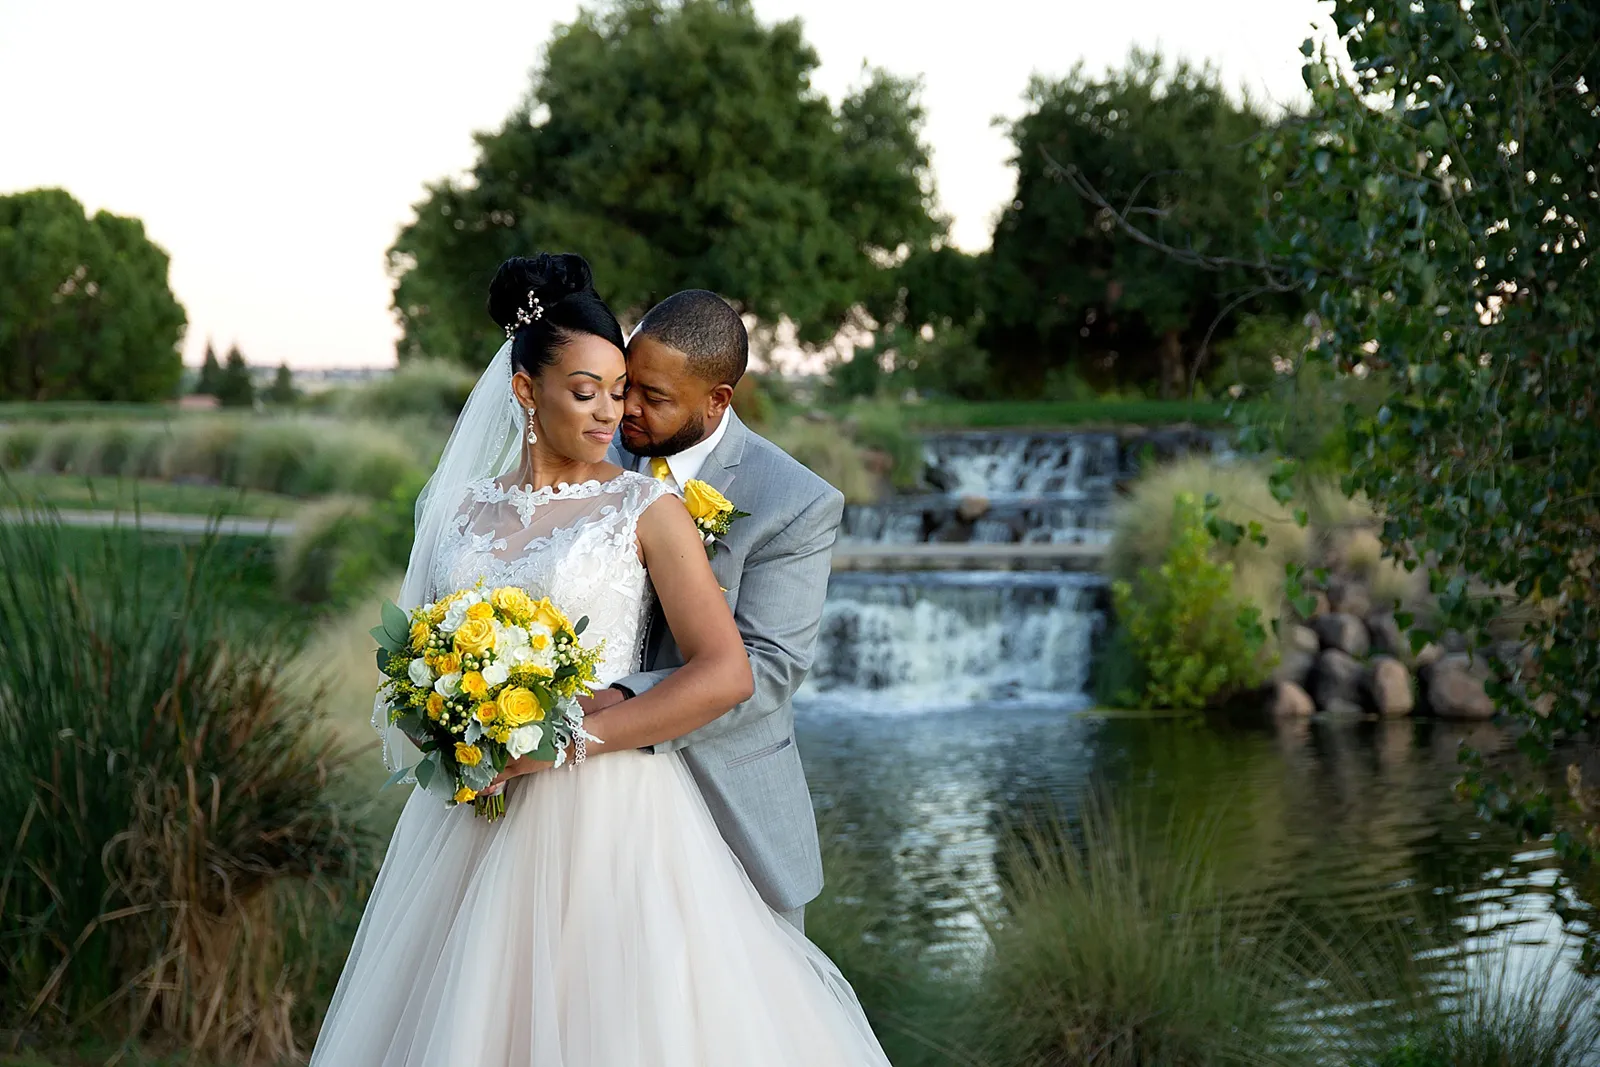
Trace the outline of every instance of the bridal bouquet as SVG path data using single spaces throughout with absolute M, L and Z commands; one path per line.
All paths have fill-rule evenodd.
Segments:
M 481 583 L 406 613 L 391 602 L 384 603 L 380 625 L 370 631 L 380 644 L 376 662 L 385 676 L 377 691 L 388 708 L 389 723 L 397 727 L 425 754 L 419 764 L 396 772 L 391 783 L 413 773 L 419 785 L 448 796 L 450 804 L 473 803 L 478 814 L 494 820 L 505 813 L 504 793 L 481 795 L 509 761 L 526 756 L 563 763 L 567 746 L 582 729 L 583 713 L 575 698 L 590 693 L 601 651 L 578 643 L 588 618 L 573 623 L 546 598 L 535 601 L 517 586 L 485 590 Z

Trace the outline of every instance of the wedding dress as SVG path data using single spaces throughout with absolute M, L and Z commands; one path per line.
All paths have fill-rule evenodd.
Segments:
M 850 988 L 825 955 L 765 905 L 721 836 L 681 757 L 629 751 L 592 756 L 586 763 L 515 779 L 508 787 L 506 816 L 492 824 L 417 788 L 403 810 L 312 1057 L 312 1067 L 841 1067 L 888 1064 Z M 634 536 L 640 514 L 664 492 L 661 482 L 629 471 L 611 480 L 544 489 L 504 488 L 490 478 L 469 485 L 454 520 L 445 526 L 430 578 L 431 598 L 474 584 L 516 585 L 589 622 L 583 641 L 604 641 L 600 686 L 637 669 L 652 595 Z

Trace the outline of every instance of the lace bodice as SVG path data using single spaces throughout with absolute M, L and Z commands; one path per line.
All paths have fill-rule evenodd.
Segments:
M 645 624 L 652 601 L 646 571 L 639 558 L 635 536 L 638 518 L 667 490 L 664 483 L 635 472 L 625 472 L 606 482 L 594 481 L 535 490 L 523 486 L 503 487 L 491 478 L 469 484 L 456 516 L 443 532 L 430 585 L 430 600 L 481 581 L 490 586 L 518 585 L 535 597 L 546 596 L 573 620 L 586 615 L 590 621 L 581 639 L 586 646 L 604 640 L 604 654 L 597 673 L 600 686 L 635 672 L 640 664 Z

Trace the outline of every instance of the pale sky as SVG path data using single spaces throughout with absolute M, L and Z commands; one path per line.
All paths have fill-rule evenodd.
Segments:
M 449 3 L 282 0 L 250 5 L 219 0 L 0 0 L 0 193 L 46 186 L 64 187 L 89 208 L 137 216 L 172 258 L 171 282 L 189 317 L 185 359 L 196 364 L 209 334 L 221 349 L 236 341 L 252 364 L 307 366 L 392 365 L 395 336 L 384 253 L 428 182 L 466 170 L 473 160 L 472 131 L 497 127 L 523 94 L 553 25 L 573 18 L 576 0 L 453 0 Z M 823 63 L 813 83 L 835 100 L 859 78 L 863 61 L 922 78 L 939 207 L 953 219 L 953 238 L 968 250 L 986 247 L 993 218 L 1014 189 L 1007 141 L 992 119 L 1018 116 L 1030 74 L 1060 76 L 1081 59 L 1094 71 L 1120 62 L 1134 44 L 1217 63 L 1227 83 L 1281 104 L 1301 97 L 1299 45 L 1314 25 L 1329 26 L 1318 0 L 999 0 L 958 5 L 904 0 L 754 0 L 763 20 L 799 16 Z

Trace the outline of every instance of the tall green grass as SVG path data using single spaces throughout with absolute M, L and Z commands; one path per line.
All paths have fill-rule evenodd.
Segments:
M 316 701 L 286 683 L 290 641 L 239 608 L 238 586 L 215 540 L 187 547 L 143 538 L 127 529 L 69 536 L 43 511 L 0 527 L 0 820 L 10 839 L 0 875 L 0 1023 L 16 1037 L 93 1030 L 114 1034 L 155 1034 L 236 1063 L 272 1062 L 296 1054 L 295 1007 L 304 989 L 324 980 L 289 955 L 283 924 L 307 887 L 324 895 L 339 893 L 364 854 L 365 836 L 328 788 L 338 757 L 328 745 Z
M 40 474 L 56 473 L 195 483 L 263 491 L 297 497 L 342 493 L 382 498 L 427 463 L 437 442 L 428 430 L 405 424 L 362 422 L 336 418 L 215 415 L 187 418 L 168 423 L 99 421 L 0 425 L 0 467 Z
M 1009 855 L 1003 915 L 996 921 L 978 1003 L 987 1031 L 988 1062 L 1011 1065 L 1110 1067 L 1217 1067 L 1299 1062 L 1297 1035 L 1278 1006 L 1300 989 L 1303 976 L 1288 951 L 1283 924 L 1260 899 L 1224 892 L 1218 879 L 1211 828 L 1204 819 L 1174 815 L 1162 821 L 1122 814 L 1100 799 L 1087 807 L 1077 836 L 1060 824 L 1033 825 L 1020 831 Z

